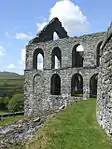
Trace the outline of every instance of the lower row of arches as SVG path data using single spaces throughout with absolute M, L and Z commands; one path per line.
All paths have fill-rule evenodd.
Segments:
M 72 77 L 71 82 L 71 96 L 73 96 L 77 94 L 77 95 L 79 94 L 83 94 L 83 78 L 80 74 L 76 73 L 78 74 L 74 74 Z M 54 74 L 51 78 L 51 95 L 61 95 L 61 79 L 59 75 L 58 74 Z M 99 75 L 95 74 L 90 78 L 89 86 L 90 90 L 90 97 L 96 97 L 97 95 L 97 86 L 98 76 Z

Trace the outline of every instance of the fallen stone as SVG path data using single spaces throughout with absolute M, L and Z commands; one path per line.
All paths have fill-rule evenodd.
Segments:
M 65 105 L 61 105 L 63 106 L 59 107 L 59 110 L 65 109 Z

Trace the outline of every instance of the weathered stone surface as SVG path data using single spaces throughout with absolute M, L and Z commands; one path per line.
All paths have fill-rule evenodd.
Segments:
M 23 145 L 27 141 L 31 139 L 32 139 L 35 134 L 35 130 L 36 131 L 43 126 L 43 124 L 53 117 L 55 115 L 52 113 L 49 115 L 43 116 L 36 118 L 37 117 L 33 118 L 27 118 L 23 120 L 20 120 L 13 124 L 3 127 L 0 128 L 0 149 L 5 149 L 9 147 L 11 148 L 12 146 L 19 145 Z
M 98 90 L 97 105 L 97 117 L 98 121 L 103 128 L 105 129 L 108 134 L 112 135 L 112 25 L 108 28 L 107 35 L 105 39 L 102 47 L 102 51 L 101 64 L 99 70 L 98 86 Z
M 63 106 L 59 107 L 59 110 L 61 110 L 65 108 L 65 105 L 61 105 Z
M 53 41 L 54 40 L 47 39 L 49 40 L 44 40 L 44 42 L 39 41 L 31 42 L 26 46 L 26 58 L 25 79 L 25 85 L 24 89 L 25 101 L 24 112 L 25 110 L 25 115 L 29 115 L 36 114 L 43 112 L 47 110 L 56 110 L 63 105 L 69 105 L 71 102 L 79 100 L 87 99 L 90 95 L 90 81 L 91 77 L 95 74 L 98 74 L 99 70 L 97 66 L 97 52 L 98 44 L 102 41 L 103 41 L 106 34 L 105 32 L 98 33 L 80 36 L 81 37 L 68 37 L 66 31 L 61 31 L 62 27 L 61 24 L 57 18 L 56 18 L 50 22 L 39 34 L 38 37 L 40 38 L 48 35 L 47 34 L 48 30 L 52 29 L 52 34 L 55 30 L 56 31 L 61 35 L 61 33 L 64 33 L 66 38 L 61 39 Z M 83 97 L 72 97 L 71 94 L 71 84 L 72 76 L 77 73 L 81 75 L 83 79 Z M 84 49 L 83 56 L 83 67 L 73 68 L 72 67 L 72 52 L 75 45 L 82 45 Z M 50 88 L 51 90 L 51 78 L 54 74 L 58 74 L 60 76 L 61 82 L 61 94 L 59 95 L 51 95 Z M 41 49 L 44 57 L 43 66 L 43 71 L 38 70 L 33 67 L 33 60 L 34 53 L 36 49 Z M 51 62 L 52 53 L 53 49 L 57 47 L 60 48 L 61 52 L 61 67 L 57 69 L 53 69 L 52 66 L 52 60 Z M 56 27 L 59 25 L 61 27 Z M 40 35 L 42 32 L 42 36 Z
M 37 37 L 36 37 L 29 42 L 30 43 L 34 43 L 43 42 L 51 40 L 53 40 L 53 33 L 56 32 L 58 34 L 59 38 L 64 38 L 68 37 L 67 33 L 64 28 L 63 28 L 61 23 L 58 18 L 53 18 L 49 23 L 49 24 L 44 27 L 42 31 L 40 31 L 37 35 Z

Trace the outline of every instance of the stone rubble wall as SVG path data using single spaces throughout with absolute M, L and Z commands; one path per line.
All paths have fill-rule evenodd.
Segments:
M 83 67 L 89 68 L 90 67 L 96 67 L 96 53 L 97 47 L 100 42 L 104 40 L 105 34 L 105 32 L 100 32 L 102 33 L 97 33 L 93 34 L 85 35 L 77 37 L 70 37 L 56 40 L 52 41 L 36 43 L 28 44 L 26 47 L 26 65 L 25 70 L 32 71 L 33 67 L 33 55 L 35 50 L 39 48 L 43 50 L 44 56 L 44 70 L 50 70 L 51 68 L 51 55 L 52 51 L 55 47 L 59 47 L 61 51 L 62 59 L 62 68 L 64 69 L 71 68 L 72 66 L 72 51 L 75 45 L 76 46 L 78 44 L 82 45 L 84 49 L 84 62 Z
M 25 105 L 24 107 L 25 115 L 29 115 L 41 113 L 41 111 L 53 109 L 57 109 L 64 104 L 67 105 L 73 101 L 77 101 L 77 97 L 71 97 L 71 79 L 73 74 L 80 73 L 83 78 L 83 92 L 84 94 L 82 98 L 78 99 L 79 100 L 87 99 L 89 97 L 90 89 L 90 79 L 93 75 L 98 73 L 99 69 L 96 65 L 96 61 L 97 57 L 96 53 L 98 44 L 102 41 L 103 41 L 105 36 L 105 32 L 101 32 L 103 33 L 97 33 L 88 35 L 84 35 L 79 37 L 69 37 L 53 41 L 34 43 L 28 44 L 26 47 L 26 59 L 25 80 L 24 93 L 25 101 Z M 83 67 L 81 68 L 72 68 L 72 51 L 75 45 L 76 45 L 79 44 L 83 46 L 84 50 L 84 56 Z M 39 48 L 42 49 L 44 54 L 44 67 L 43 71 L 41 71 L 33 69 L 33 57 L 34 51 Z M 62 61 L 62 67 L 59 69 L 51 69 L 51 57 L 52 51 L 55 47 L 59 47 L 61 51 Z M 51 77 L 53 74 L 57 74 L 60 76 L 61 80 L 61 95 L 57 96 L 53 95 L 51 95 L 50 90 L 51 81 Z
M 34 136 L 36 131 L 43 126 L 43 124 L 53 117 L 55 115 L 52 113 L 50 114 L 45 116 L 30 118 L 25 118 L 24 120 L 20 120 L 14 123 L 4 127 L 0 127 L 0 149 L 3 149 L 10 148 L 17 145 L 23 145 L 27 142 L 25 141 L 31 140 Z
M 25 100 L 25 115 L 35 114 L 40 113 L 45 110 L 45 111 L 49 109 L 57 109 L 64 104 L 65 105 L 69 105 L 71 102 L 79 100 L 83 100 L 83 97 L 72 97 L 71 94 L 71 80 L 73 75 L 77 73 L 81 74 L 81 75 L 83 78 L 83 87 L 84 99 L 88 98 L 89 96 L 90 89 L 89 82 L 90 84 L 90 79 L 93 75 L 98 73 L 98 70 L 96 69 L 86 69 L 84 70 L 83 68 L 77 69 L 73 68 L 75 69 L 69 68 L 71 69 L 57 70 L 48 70 L 43 72 L 41 71 L 36 72 L 38 71 L 30 72 L 28 71 L 24 73 L 27 75 L 26 80 L 28 76 L 29 80 L 26 81 L 29 81 L 30 86 L 26 84 L 25 89 L 26 96 L 24 97 L 28 97 Z M 50 90 L 50 82 L 51 76 L 54 74 L 59 74 L 59 75 L 61 79 L 61 95 L 51 95 Z M 31 81 L 32 79 L 32 83 Z
M 103 49 L 102 54 L 101 61 L 101 65 L 99 69 L 98 84 L 98 88 L 97 105 L 97 117 L 98 121 L 103 128 L 107 133 L 108 134 L 112 135 L 112 37 L 107 43 Z

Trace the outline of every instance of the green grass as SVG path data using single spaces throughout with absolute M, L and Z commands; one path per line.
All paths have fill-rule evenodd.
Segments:
M 28 119 L 32 118 L 36 118 L 40 116 L 37 115 L 31 116 L 17 115 L 18 116 L 13 116 L 3 117 L 1 121 L 0 122 L 0 127 L 2 127 L 6 126 L 10 124 L 12 124 L 18 121 L 18 120 L 22 120 L 28 118 L 26 119 L 30 118 Z M 6 112 L 0 112 L 0 114 L 4 114 Z
M 8 80 L 10 82 L 14 82 L 15 84 L 15 80 L 16 81 L 20 82 L 18 81 L 23 82 L 24 78 L 24 77 L 25 76 L 14 73 L 6 72 L 0 72 L 0 82 L 3 82 L 8 83 Z
M 83 94 L 73 94 L 72 97 L 83 97 Z
M 6 126 L 10 124 L 12 124 L 19 120 L 21 120 L 25 118 L 24 114 L 23 116 L 14 116 L 4 117 L 0 122 L 0 127 Z
M 0 114 L 4 114 L 8 112 L 2 111 L 0 111 Z
M 18 92 L 23 93 L 24 80 L 24 76 L 23 75 L 15 74 L 17 73 L 5 72 L 0 72 L 0 97 L 5 97 L 3 96 L 7 97 L 10 93 L 10 95 L 14 95 L 13 94 Z
M 19 149 L 66 149 L 112 149 L 112 145 L 109 139 L 109 138 L 101 128 L 97 122 L 96 119 L 96 102 L 95 98 L 90 100 L 74 103 L 71 105 L 65 110 L 60 112 L 53 118 L 41 129 L 39 131 L 36 135 L 35 139 L 31 142 L 29 144 L 28 142 L 26 146 L 18 148 Z

